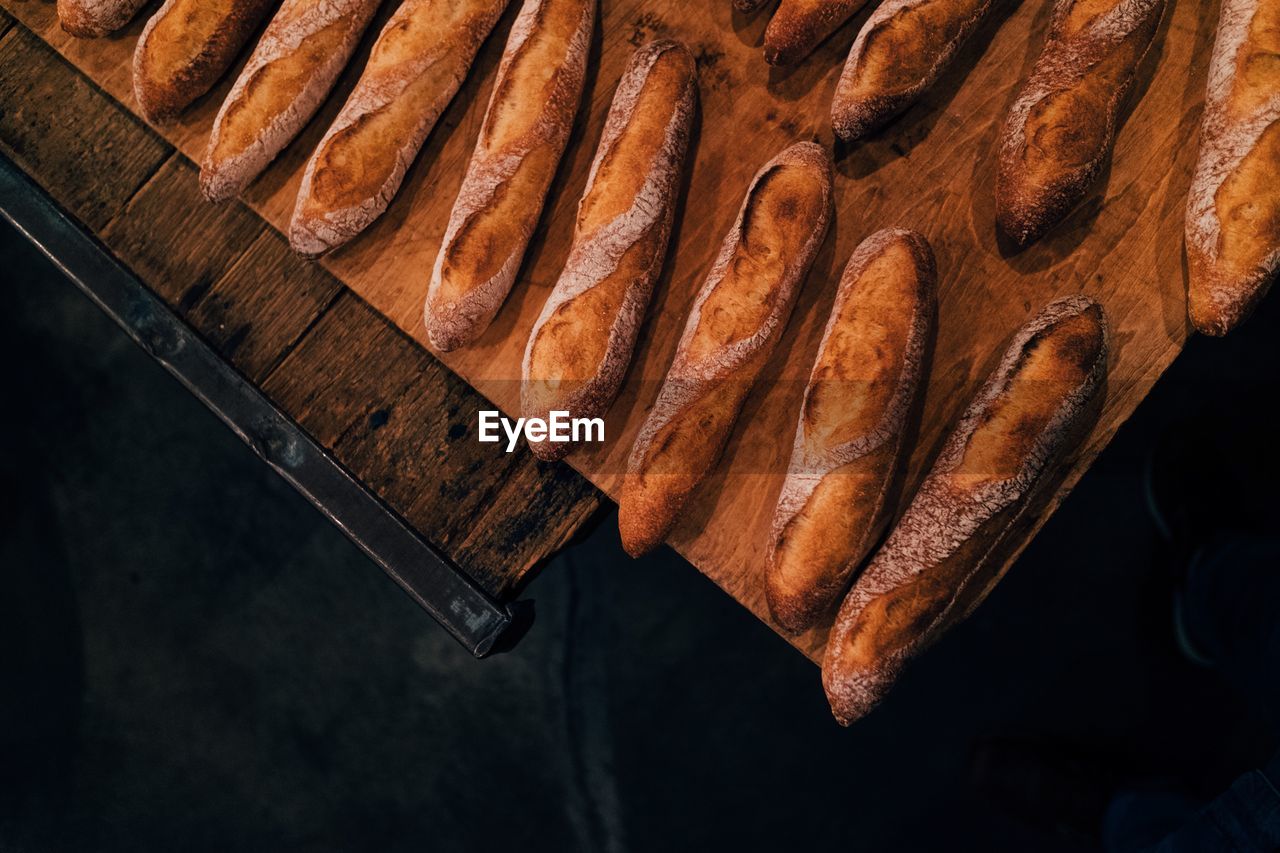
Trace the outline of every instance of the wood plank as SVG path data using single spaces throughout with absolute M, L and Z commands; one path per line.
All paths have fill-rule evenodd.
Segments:
M 495 596 L 514 591 L 527 571 L 564 541 L 596 509 L 596 490 L 578 475 L 554 466 L 538 466 L 529 453 L 499 454 L 458 432 L 486 404 L 469 386 L 338 283 L 326 270 L 295 258 L 280 235 L 266 232 L 264 222 L 242 204 L 208 205 L 200 199 L 194 166 L 174 155 L 103 230 L 102 239 L 200 331 L 242 365 L 236 351 L 255 323 L 267 330 L 247 364 L 267 395 L 403 517 Z M 545 501 L 529 504 L 532 494 L 544 494 Z M 526 535 L 513 543 L 513 529 Z
M 486 405 L 467 385 L 356 297 L 345 292 L 265 382 L 264 391 L 292 414 L 304 428 L 332 450 L 341 463 L 361 474 L 376 492 L 494 596 L 508 595 L 548 550 L 560 547 L 595 510 L 601 497 L 592 486 L 565 466 L 537 464 L 530 453 L 495 454 L 489 446 L 475 443 L 472 433 L 476 410 Z
M 398 337 L 393 327 L 379 321 L 378 314 L 355 298 L 342 297 L 323 315 L 310 332 L 265 380 L 261 390 L 291 413 L 300 426 L 326 447 L 334 447 L 357 419 L 374 418 L 377 412 L 388 409 L 429 366 L 429 355 L 413 347 L 397 349 Z M 395 357 L 373 369 L 363 361 L 366 353 L 373 351 L 391 352 Z
M 1033 64 L 1048 24 L 1049 3 L 1010 3 L 965 52 L 947 81 L 880 135 L 839 154 L 834 233 L 821 254 L 763 383 L 752 393 L 717 474 L 696 496 L 670 541 L 681 553 L 766 622 L 760 574 L 766 528 L 788 451 L 799 395 L 844 261 L 858 241 L 877 228 L 898 224 L 923 230 L 937 250 L 941 277 L 941 331 L 926 401 L 923 431 L 908 476 L 917 482 L 962 406 L 993 364 L 1011 332 L 1054 296 L 1083 291 L 1106 305 L 1115 339 L 1108 404 L 1080 459 L 1065 472 L 1065 485 L 1074 482 L 1179 351 L 1187 335 L 1180 229 L 1217 8 L 1211 0 L 1174 0 L 1141 76 L 1136 104 L 1119 132 L 1113 165 L 1087 202 L 1047 239 L 1021 254 L 1009 254 L 995 239 L 992 194 L 998 127 L 1019 82 Z M 835 80 L 864 12 L 793 72 L 765 67 L 758 48 L 769 12 L 741 17 L 726 3 L 692 4 L 675 0 L 604 0 L 585 108 L 531 255 L 499 319 L 474 347 L 441 359 L 506 411 L 517 407 L 519 364 L 527 334 L 567 251 L 572 215 L 616 81 L 634 45 L 659 35 L 686 40 L 700 60 L 702 116 L 687 198 L 672 254 L 623 393 L 609 416 L 605 446 L 572 454 L 570 462 L 608 493 L 616 493 L 628 449 L 669 362 L 689 307 L 752 174 L 768 156 L 799 136 L 832 142 L 827 116 Z M 419 316 L 427 278 L 479 121 L 505 32 L 502 27 L 482 51 L 477 71 L 436 132 L 387 215 L 350 246 L 323 260 L 324 265 L 406 333 L 425 344 Z M 248 201 L 278 228 L 285 226 L 302 159 L 285 158 L 250 192 Z M 119 88 L 130 39 L 66 48 L 106 89 Z M 826 633 L 820 629 L 796 641 L 811 656 L 819 653 Z M 22 18 L 44 14 L 17 0 L 0 0 Z M 188 135 L 177 141 L 200 148 Z
M 267 229 L 263 222 L 240 203 L 213 205 L 204 203 L 198 189 L 196 169 L 175 152 L 130 200 L 123 210 L 102 228 L 98 236 L 151 288 L 184 317 Z
M 240 203 L 210 207 L 200 199 L 193 166 L 21 26 L 0 37 L 0 148 L 24 151 L 30 173 L 73 213 L 91 212 L 100 238 L 246 377 L 261 384 L 288 362 L 268 389 L 285 390 L 274 402 L 306 427 L 364 483 L 496 596 L 512 596 L 528 571 L 571 536 L 597 508 L 602 496 L 586 481 L 566 466 L 538 466 L 527 452 L 497 457 L 475 453 L 474 445 L 452 453 L 449 446 L 462 442 L 458 428 L 487 403 L 471 388 L 348 291 L 328 271 L 293 256 L 282 237 Z M 326 357 L 335 329 L 361 340 L 349 376 L 360 381 L 335 383 L 336 394 L 324 392 L 333 380 Z M 121 168 L 120 151 L 150 152 L 146 167 Z M 24 97 L 28 73 L 39 74 L 38 99 Z M 305 374 L 316 394 L 292 382 Z M 86 174 L 119 180 L 68 181 Z M 302 340 L 310 342 L 297 359 L 288 359 Z M 62 112 L 70 106 L 76 121 L 62 121 Z M 337 309 L 331 322 L 319 325 L 329 309 Z M 106 128 L 95 137 L 82 128 Z M 52 90 L 72 100 L 45 97 Z M 436 486 L 431 494 L 417 483 Z
M 286 241 L 243 204 L 207 205 L 199 193 L 196 167 L 175 153 L 99 233 L 106 244 L 225 357 L 255 383 L 263 380 L 343 288 L 340 283 L 320 267 L 300 261 L 288 248 Z
M 334 277 L 315 265 L 302 261 L 290 251 L 286 241 L 275 230 L 265 229 L 223 276 L 216 280 L 185 316 L 187 321 L 210 341 L 221 354 L 255 384 L 261 383 L 282 360 L 345 288 Z
M 141 122 L 106 98 L 95 86 L 81 75 L 67 73 L 64 65 L 41 41 L 21 26 L 14 26 L 0 38 L 0 151 L 30 175 L 39 175 L 60 204 L 91 228 L 101 228 L 154 172 L 173 149 L 148 131 Z

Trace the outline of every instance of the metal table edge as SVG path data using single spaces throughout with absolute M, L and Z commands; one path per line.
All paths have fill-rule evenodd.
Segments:
M 0 216 L 7 220 L 134 340 L 337 527 L 472 654 L 479 658 L 511 648 L 532 622 L 532 602 L 502 603 L 493 598 L 442 552 L 422 537 L 217 353 L 11 160 L 0 154 Z

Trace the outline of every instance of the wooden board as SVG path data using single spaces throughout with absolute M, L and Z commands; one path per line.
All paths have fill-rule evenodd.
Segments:
M 960 57 L 947 81 L 883 133 L 854 149 L 838 152 L 835 222 L 779 347 L 747 404 L 717 473 L 696 496 L 670 541 L 675 549 L 766 622 L 760 574 L 766 530 L 793 432 L 797 404 L 843 262 L 864 235 L 897 224 L 922 230 L 935 246 L 940 268 L 940 335 L 925 406 L 924 424 L 908 475 L 916 483 L 955 417 L 1017 326 L 1052 297 L 1082 291 L 1103 301 L 1115 333 L 1107 404 L 1085 450 L 1062 473 L 1064 494 L 1177 354 L 1186 337 L 1181 227 L 1216 10 L 1211 0 L 1178 0 L 1166 16 L 1140 79 L 1135 106 L 1119 134 L 1113 166 L 1088 201 L 1046 240 L 1021 254 L 1008 255 L 996 241 L 992 195 L 998 125 L 1041 45 L 1050 12 L 1049 2 L 1007 3 Z M 518 408 L 519 363 L 529 330 L 567 253 L 574 211 L 616 81 L 633 47 L 655 36 L 677 36 L 699 56 L 702 106 L 695 156 L 673 247 L 623 393 L 609 415 L 605 446 L 571 455 L 570 462 L 609 495 L 616 495 L 629 446 L 668 365 L 689 307 L 751 176 L 766 159 L 797 137 L 832 142 L 827 116 L 836 76 L 866 10 L 792 73 L 768 68 L 758 49 L 769 12 L 742 17 L 724 0 L 605 0 L 591 61 L 587 101 L 520 280 L 495 324 L 474 347 L 440 358 L 508 413 Z M 420 314 L 430 268 L 480 122 L 514 5 L 485 46 L 469 79 L 429 140 L 388 213 L 359 239 L 322 263 L 380 312 L 425 346 Z M 142 20 L 112 39 L 79 43 L 58 31 L 49 0 L 0 0 L 3 5 L 132 110 L 128 59 Z M 355 78 L 352 68 L 320 117 L 248 193 L 247 202 L 277 229 L 286 224 L 306 157 Z M 160 132 L 197 161 L 227 82 L 173 127 Z M 793 641 L 811 657 L 819 654 L 827 631 L 821 628 Z M 1028 540 L 1050 509 L 1024 531 Z
M 0 154 L 12 160 L 124 263 L 217 352 L 399 516 L 485 590 L 503 602 L 516 596 L 530 572 L 570 539 L 597 511 L 603 495 L 569 467 L 537 463 L 530 452 L 496 455 L 467 437 L 467 425 L 485 402 L 478 393 L 362 301 L 322 267 L 298 259 L 281 235 L 241 204 L 208 206 L 199 195 L 193 165 L 30 32 L 0 11 Z

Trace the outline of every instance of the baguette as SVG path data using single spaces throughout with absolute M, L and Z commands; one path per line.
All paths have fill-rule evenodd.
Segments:
M 425 324 L 431 344 L 445 352 L 470 343 L 489 325 L 510 290 L 542 210 L 544 199 L 569 137 L 580 101 L 597 0 L 526 0 L 509 36 L 477 144 L 449 219 L 431 277 L 425 305 Z
M 836 720 L 846 726 L 869 711 L 886 693 L 906 662 L 975 609 L 1001 576 L 1008 553 L 1007 537 L 1029 508 L 1035 509 L 1057 481 L 1045 475 L 1053 461 L 1074 451 L 1095 419 L 1103 394 L 1107 357 L 1107 327 L 1100 304 L 1079 296 L 1056 300 L 1021 328 L 991 376 L 967 408 L 899 523 L 844 600 L 829 638 L 823 665 L 823 682 Z
M 803 398 L 790 461 L 775 513 L 766 565 L 766 600 L 776 623 L 795 634 L 810 627 L 839 600 L 851 577 L 887 526 L 908 450 L 907 436 L 915 432 L 936 328 L 936 268 L 932 250 L 923 235 L 903 229 L 884 229 L 867 238 L 853 254 L 845 268 Z
M 689 495 L 714 467 L 746 396 L 782 333 L 799 288 L 825 236 L 831 216 L 832 198 L 831 154 L 819 144 L 795 143 L 766 164 L 752 180 L 738 215 L 695 301 L 667 376 L 633 446 L 626 468 L 619 506 L 619 523 L 623 548 L 634 557 L 648 551 L 664 540 Z
M 1166 0 L 1056 0 L 1047 43 L 1015 100 L 1003 128 L 996 187 L 996 216 L 1000 229 L 1016 243 L 1026 245 L 1044 234 L 1082 200 L 1110 158 L 1122 103 L 1135 82 L 1137 70 L 1152 43 Z
M 547 417 L 551 410 L 569 411 L 573 417 L 602 417 L 616 395 L 630 360 L 637 334 L 664 261 L 697 102 L 697 69 L 692 55 L 681 43 L 659 40 L 637 50 L 618 85 L 578 211 L 573 242 L 564 269 L 532 330 L 523 359 L 522 412 L 526 417 Z M 549 460 L 561 457 L 571 448 L 568 443 L 530 442 L 535 455 Z
M 1280 190 L 1275 181 L 1280 168 L 1280 76 L 1275 63 L 1280 50 L 1280 6 L 1258 0 L 1223 0 L 1217 37 L 1211 61 L 1199 153 L 1187 207 L 1186 238 L 1189 278 L 1189 316 L 1198 332 L 1223 335 L 1245 319 L 1270 286 L 1280 265 Z
M 851 142 L 878 128 L 907 107 L 935 84 L 993 7 L 993 0 L 888 0 L 872 13 L 856 38 L 837 85 L 832 108 L 832 123 L 836 136 L 845 142 Z
M 346 243 L 385 211 L 431 129 L 462 83 L 480 47 L 502 13 L 507 0 L 404 0 L 380 33 L 365 68 L 352 93 L 307 164 L 290 226 L 290 244 L 300 254 L 313 258 Z
M 273 0 L 168 0 L 148 21 L 137 43 L 133 58 L 133 90 L 143 114 L 151 122 L 164 122 L 173 118 L 197 98 L 206 93 L 224 74 L 269 12 Z
M 376 10 L 379 0 L 285 0 L 267 27 L 216 116 L 201 167 L 200 184 L 206 199 L 221 202 L 236 196 L 246 188 L 309 122 L 332 88 Z
M 768 64 L 778 66 L 790 66 L 798 64 L 820 44 L 865 5 L 868 0 L 782 0 L 766 28 L 764 36 L 764 56 Z
M 80 38 L 98 38 L 119 30 L 131 21 L 147 0 L 56 0 L 56 11 L 61 28 L 70 35 Z

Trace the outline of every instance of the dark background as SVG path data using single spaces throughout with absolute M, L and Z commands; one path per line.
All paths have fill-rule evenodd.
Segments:
M 1280 352 L 1280 298 L 1227 341 L 1195 339 L 980 611 L 911 669 L 880 710 L 847 731 L 831 721 L 814 667 L 669 550 L 635 562 L 622 555 L 609 514 L 587 539 L 552 561 L 525 592 L 538 606 L 535 627 L 512 653 L 477 662 L 7 226 L 0 226 L 0 263 L 8 297 L 0 317 L 8 407 L 0 472 L 0 850 L 600 850 L 791 849 L 1053 851 L 1094 849 L 1088 834 L 1051 826 L 1017 798 L 995 794 L 980 761 L 994 739 L 1132 775 L 1163 776 L 1206 794 L 1265 759 L 1275 743 L 1259 715 L 1215 675 L 1185 663 L 1174 649 L 1169 621 L 1168 563 L 1144 509 L 1142 467 L 1156 436 L 1188 417 L 1208 413 L 1227 435 L 1269 416 Z M 1018 776 L 1003 781 L 1052 811 L 1059 793 L 1027 789 Z

